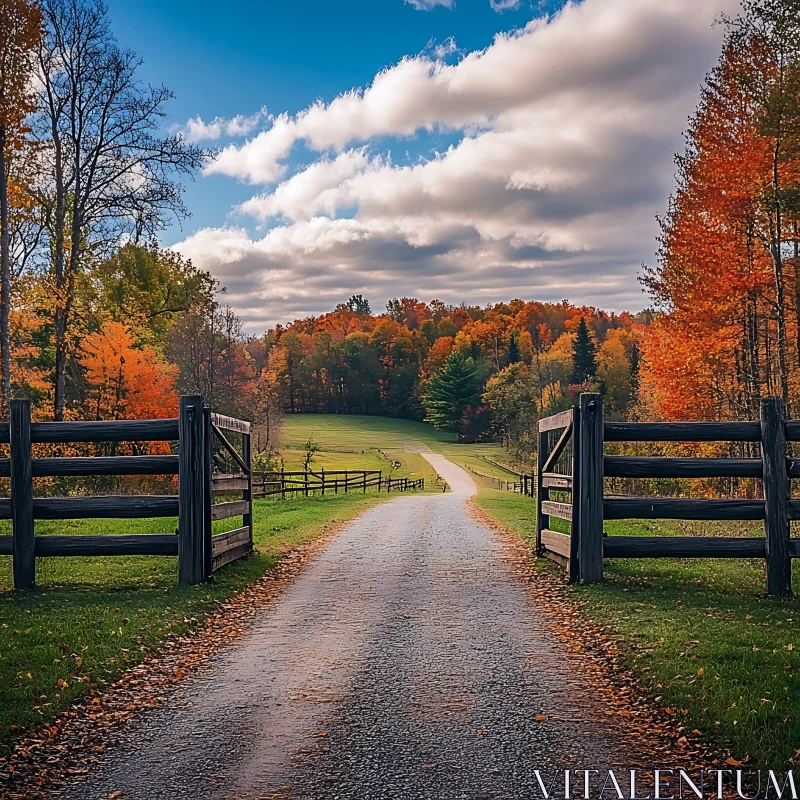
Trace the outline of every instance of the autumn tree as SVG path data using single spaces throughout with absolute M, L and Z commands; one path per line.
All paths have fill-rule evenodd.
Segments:
M 109 256 L 94 264 L 91 269 L 91 278 L 97 289 L 96 306 L 112 318 L 138 330 L 142 336 L 163 343 L 174 323 L 189 312 L 207 308 L 213 303 L 218 286 L 209 274 L 197 270 L 177 252 L 160 249 L 154 242 L 147 246 L 128 242 Z
M 663 219 L 659 265 L 645 275 L 645 282 L 662 309 L 651 334 L 644 338 L 643 386 L 649 387 L 657 413 L 694 414 L 700 410 L 715 417 L 757 417 L 760 397 L 777 394 L 794 406 L 800 382 L 800 127 L 800 4 L 797 0 L 744 0 L 740 16 L 729 20 L 722 55 L 703 88 L 700 103 L 688 129 L 686 150 L 678 159 L 678 186 Z M 699 388 L 694 402 L 686 394 L 691 385 Z M 683 363 L 675 358 L 677 352 L 691 353 Z M 677 385 L 677 395 L 668 390 Z
M 529 450 L 532 443 L 532 434 L 540 408 L 536 400 L 536 387 L 531 378 L 530 370 L 524 363 L 514 362 L 488 379 L 482 395 L 482 400 L 490 410 L 493 427 L 506 447 L 511 447 L 513 443 L 521 450 Z
M 11 288 L 11 248 L 10 169 L 15 150 L 23 148 L 24 120 L 33 107 L 31 86 L 37 48 L 41 33 L 41 14 L 39 6 L 30 0 L 0 0 L 0 384 L 4 406 L 7 407 L 11 392 L 11 353 L 10 326 Z
M 47 152 L 46 162 L 52 168 L 40 178 L 39 200 L 47 209 L 46 219 L 51 240 L 53 283 L 55 297 L 54 322 L 55 375 L 54 419 L 63 420 L 66 399 L 67 333 L 73 308 L 76 279 L 84 267 L 87 254 L 114 243 L 125 233 L 137 240 L 162 228 L 169 218 L 186 216 L 179 179 L 194 173 L 201 165 L 207 153 L 178 136 L 159 136 L 165 115 L 164 104 L 173 96 L 167 88 L 142 84 L 138 76 L 141 60 L 134 52 L 119 46 L 110 28 L 106 5 L 100 0 L 41 0 L 45 29 L 38 55 L 40 92 L 35 129 Z
M 89 414 L 95 419 L 148 418 L 165 418 L 177 415 L 178 397 L 174 387 L 178 369 L 167 362 L 151 346 L 135 347 L 135 339 L 122 323 L 109 321 L 98 331 L 86 337 L 80 362 L 85 371 L 85 376 L 89 389 Z

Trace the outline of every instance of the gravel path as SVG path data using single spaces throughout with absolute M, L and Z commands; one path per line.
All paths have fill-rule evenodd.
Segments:
M 399 497 L 374 508 L 347 526 L 286 590 L 275 608 L 258 616 L 247 636 L 212 660 L 210 666 L 186 682 L 158 708 L 127 728 L 116 746 L 109 748 L 105 771 L 61 796 L 70 800 L 186 798 L 279 797 L 435 800 L 542 797 L 533 770 L 567 766 L 598 769 L 625 762 L 632 751 L 609 724 L 582 676 L 580 657 L 566 653 L 520 581 L 514 577 L 491 530 L 470 517 L 465 503 L 476 488 L 467 474 L 440 455 L 424 454 L 454 490 L 449 494 Z

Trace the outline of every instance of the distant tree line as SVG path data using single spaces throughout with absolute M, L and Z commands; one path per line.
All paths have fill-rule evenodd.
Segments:
M 391 299 L 384 314 L 373 314 L 364 298 L 355 296 L 329 313 L 271 329 L 262 340 L 267 367 L 264 375 L 285 412 L 380 414 L 426 420 L 465 439 L 500 438 L 523 456 L 531 451 L 536 418 L 569 407 L 580 390 L 596 389 L 606 394 L 608 414 L 622 417 L 629 414 L 636 399 L 639 337 L 647 315 L 610 314 L 594 308 L 516 300 L 484 307 L 447 305 L 436 300 L 426 304 L 414 298 Z

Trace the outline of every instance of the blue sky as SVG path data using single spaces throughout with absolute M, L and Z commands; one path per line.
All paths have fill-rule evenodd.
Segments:
M 711 24 L 721 11 L 736 12 L 739 0 L 549 0 L 372 0 L 286 2 L 156 0 L 109 0 L 113 27 L 121 43 L 138 51 L 145 60 L 142 77 L 169 86 L 177 96 L 170 108 L 172 129 L 215 150 L 216 156 L 186 193 L 191 219 L 166 231 L 162 240 L 217 276 L 249 331 L 330 309 L 353 293 L 364 293 L 378 309 L 394 295 L 482 304 L 511 299 L 570 300 L 616 310 L 637 310 L 648 303 L 636 278 L 642 262 L 654 262 L 657 213 L 664 212 L 673 183 L 674 159 L 705 75 L 718 58 L 723 28 Z
M 319 98 L 330 100 L 343 91 L 367 84 L 381 68 L 424 50 L 432 42 L 442 43 L 451 38 L 466 51 L 487 47 L 496 33 L 526 24 L 534 15 L 561 5 L 563 0 L 521 2 L 517 10 L 493 11 L 488 0 L 459 0 L 452 9 L 440 6 L 425 12 L 402 0 L 351 0 L 341 3 L 307 0 L 296 2 L 233 0 L 223 4 L 206 0 L 108 0 L 113 29 L 122 44 L 135 50 L 144 58 L 143 77 L 153 83 L 164 82 L 176 95 L 168 110 L 174 123 L 198 116 L 207 119 L 255 113 L 264 106 L 268 111 L 296 113 Z M 187 187 L 187 205 L 193 217 L 163 234 L 164 244 L 172 244 L 198 228 L 222 224 L 231 207 L 252 195 L 251 189 L 219 176 L 208 176 Z M 395 154 L 424 152 L 451 139 L 441 136 L 437 142 L 404 141 Z

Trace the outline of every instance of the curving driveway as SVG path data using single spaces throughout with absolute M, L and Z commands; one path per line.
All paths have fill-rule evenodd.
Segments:
M 213 659 L 209 667 L 186 681 L 159 707 L 124 730 L 122 742 L 109 749 L 104 772 L 62 795 L 73 800 L 114 796 L 124 799 L 267 797 L 437 800 L 542 797 L 534 770 L 563 766 L 597 769 L 626 762 L 632 751 L 606 723 L 582 672 L 580 656 L 567 654 L 559 640 L 547 631 L 547 621 L 505 562 L 502 547 L 489 529 L 468 515 L 467 499 L 476 489 L 469 475 L 440 455 L 423 454 L 453 488 L 449 494 L 399 497 L 377 506 L 347 526 L 286 590 L 275 608 L 258 616 L 249 634 Z

